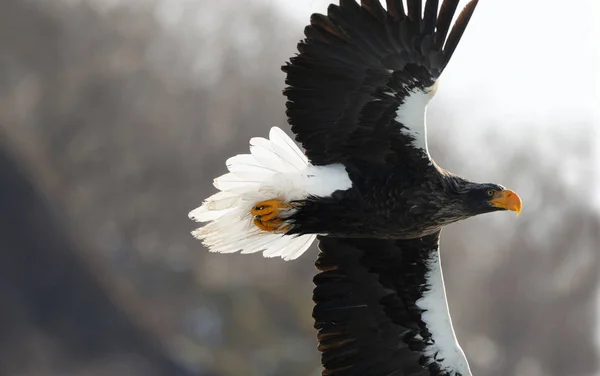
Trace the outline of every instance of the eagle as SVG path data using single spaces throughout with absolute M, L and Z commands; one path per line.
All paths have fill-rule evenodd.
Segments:
M 437 165 L 428 152 L 425 118 L 427 105 L 438 90 L 438 80 L 453 55 L 479 0 L 469 1 L 453 22 L 459 0 L 409 0 L 386 0 L 386 7 L 377 0 L 342 0 L 329 6 L 326 14 L 313 14 L 295 56 L 281 68 L 286 75 L 286 113 L 291 129 L 304 151 L 280 128 L 271 128 L 268 138 L 251 138 L 249 154 L 239 154 L 225 161 L 229 172 L 213 180 L 218 191 L 188 215 L 204 225 L 192 232 L 210 251 L 224 253 L 256 253 L 291 260 L 301 256 L 317 238 L 319 242 L 313 313 L 325 375 L 343 376 L 426 375 L 466 376 L 473 374 L 454 333 L 446 299 L 439 250 L 440 231 L 445 225 L 493 211 L 521 211 L 522 203 L 517 193 L 498 184 L 475 182 L 452 173 Z

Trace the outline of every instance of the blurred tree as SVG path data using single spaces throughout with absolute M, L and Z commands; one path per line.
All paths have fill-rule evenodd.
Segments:
M 84 369 L 86 375 L 104 375 L 117 373 L 132 375 L 186 375 L 199 374 L 186 371 L 167 357 L 157 340 L 137 326 L 122 309 L 115 305 L 111 295 L 97 278 L 98 266 L 82 260 L 74 238 L 68 236 L 52 210 L 50 200 L 39 193 L 25 171 L 9 153 L 5 145 L 0 145 L 0 243 L 0 333 L 0 375 L 61 373 L 78 374 Z

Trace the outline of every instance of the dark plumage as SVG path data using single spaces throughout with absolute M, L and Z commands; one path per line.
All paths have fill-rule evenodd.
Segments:
M 387 13 L 378 0 L 362 0 L 362 7 L 353 0 L 341 0 L 339 5 L 329 5 L 327 16 L 315 13 L 311 18 L 311 24 L 305 28 L 306 39 L 298 44 L 299 54 L 283 67 L 289 87 L 283 91 L 288 100 L 286 113 L 297 141 L 304 147 L 307 156 L 313 165 L 323 165 L 356 161 L 389 165 L 420 173 L 429 162 L 427 156 L 409 146 L 414 139 L 400 131 L 408 126 L 394 121 L 396 112 L 412 89 L 424 89 L 433 85 L 449 61 L 477 4 L 477 0 L 471 1 L 459 16 L 444 46 L 450 23 L 460 0 L 445 0 L 436 18 L 437 1 L 427 0 L 424 20 L 421 16 L 421 1 L 408 1 L 409 16 L 405 16 L 401 0 L 387 0 Z
M 442 317 L 448 317 L 438 253 L 439 233 L 444 225 L 480 214 L 501 210 L 520 210 L 521 204 L 516 194 L 497 184 L 472 182 L 440 168 L 428 155 L 424 126 L 425 116 L 419 117 L 436 90 L 436 81 L 450 60 L 477 4 L 477 0 L 470 1 L 450 28 L 459 0 L 444 0 L 438 13 L 438 1 L 427 0 L 423 12 L 421 0 L 408 0 L 406 12 L 401 0 L 387 0 L 387 11 L 375 0 L 340 0 L 340 5 L 329 5 L 327 15 L 314 14 L 305 30 L 306 39 L 298 45 L 299 54 L 281 69 L 287 73 L 287 115 L 293 131 L 313 165 L 343 164 L 352 183 L 351 189 L 337 191 L 327 197 L 314 196 L 296 201 L 297 209 L 288 219 L 292 225 L 287 234 L 326 234 L 319 237 L 321 250 L 316 266 L 322 272 L 315 277 L 314 316 L 325 375 L 345 376 L 424 375 L 471 375 L 462 351 L 455 343 L 451 326 L 444 326 Z M 428 311 L 429 322 L 422 317 Z
M 321 272 L 315 277 L 314 314 L 325 376 L 471 376 L 468 363 L 454 336 L 446 301 L 438 248 L 439 232 L 444 225 L 484 213 L 501 210 L 521 211 L 519 195 L 497 184 L 472 182 L 440 168 L 429 156 L 425 123 L 426 106 L 437 90 L 436 81 L 449 62 L 478 2 L 471 0 L 451 25 L 459 0 L 444 0 L 438 12 L 438 0 L 408 0 L 406 10 L 402 0 L 387 0 L 387 10 L 376 0 L 340 0 L 340 4 L 329 6 L 327 15 L 314 14 L 305 30 L 306 39 L 298 45 L 299 54 L 283 67 L 286 77 L 287 114 L 294 133 L 305 150 L 305 156 L 281 129 L 273 128 L 268 139 L 256 138 L 251 141 L 251 154 L 238 155 L 227 160 L 228 173 L 214 180 L 219 191 L 189 214 L 194 220 L 209 223 L 193 232 L 212 252 L 262 252 L 267 257 L 280 256 L 287 260 L 299 257 L 319 234 L 321 252 L 316 265 Z
M 320 238 L 320 254 L 315 264 L 320 273 L 314 277 L 315 286 L 313 297 L 315 304 L 313 312 L 315 327 L 318 331 L 319 349 L 322 353 L 322 362 L 326 370 L 323 375 L 343 376 L 388 375 L 450 375 L 441 370 L 438 362 L 423 355 L 422 350 L 434 340 L 422 317 L 423 310 L 414 303 L 429 289 L 425 276 L 429 268 L 427 261 L 437 256 L 438 239 L 439 233 L 415 240 L 352 240 L 326 237 Z
M 392 168 L 386 169 L 379 166 L 370 166 L 362 170 L 356 170 L 352 164 L 344 163 L 349 172 L 354 186 L 347 191 L 337 191 L 330 197 L 312 197 L 298 202 L 298 211 L 289 218 L 294 224 L 289 234 L 319 233 L 339 237 L 382 238 L 387 239 L 410 239 L 432 234 L 440 230 L 442 226 L 476 215 L 506 209 L 492 205 L 488 191 L 503 193 L 504 187 L 491 183 L 482 184 L 470 182 L 441 170 L 435 165 L 426 168 L 419 176 L 407 176 L 404 171 Z
M 503 191 L 502 187 L 495 184 L 477 184 L 456 176 L 438 167 L 430 158 L 426 149 L 415 147 L 415 137 L 410 131 L 414 124 L 403 124 L 397 120 L 398 112 L 410 96 L 426 93 L 433 85 L 449 61 L 477 4 L 477 0 L 471 1 L 461 13 L 449 34 L 450 24 L 459 0 L 445 0 L 437 14 L 438 1 L 427 1 L 422 15 L 421 1 L 408 1 L 408 14 L 404 14 L 402 0 L 387 0 L 388 13 L 377 0 L 362 0 L 362 7 L 353 0 L 341 0 L 339 6 L 330 4 L 327 16 L 316 14 L 311 17 L 311 24 L 305 28 L 306 39 L 298 45 L 299 54 L 281 69 L 287 73 L 287 114 L 297 140 L 301 142 L 312 164 L 319 165 L 343 163 L 353 183 L 352 189 L 335 193 L 330 197 L 314 197 L 299 202 L 299 210 L 289 219 L 295 224 L 289 234 L 320 233 L 345 237 L 414 238 L 435 233 L 444 225 L 479 214 L 503 209 L 489 203 L 488 190 Z

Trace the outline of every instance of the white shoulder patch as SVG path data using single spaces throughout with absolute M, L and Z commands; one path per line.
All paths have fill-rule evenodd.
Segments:
M 427 143 L 426 114 L 427 106 L 431 99 L 435 94 L 437 90 L 437 80 L 436 83 L 430 87 L 423 90 L 416 88 L 409 91 L 410 94 L 404 98 L 404 102 L 397 110 L 395 120 L 407 127 L 401 130 L 414 139 L 413 146 L 422 149 L 429 158 Z

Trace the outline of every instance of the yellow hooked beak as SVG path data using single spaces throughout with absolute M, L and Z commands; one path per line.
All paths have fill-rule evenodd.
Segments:
M 496 192 L 492 197 L 489 202 L 496 207 L 501 208 L 507 210 L 515 211 L 518 216 L 521 211 L 522 207 L 522 203 L 521 199 L 518 194 L 511 190 L 506 189 L 506 190 Z

